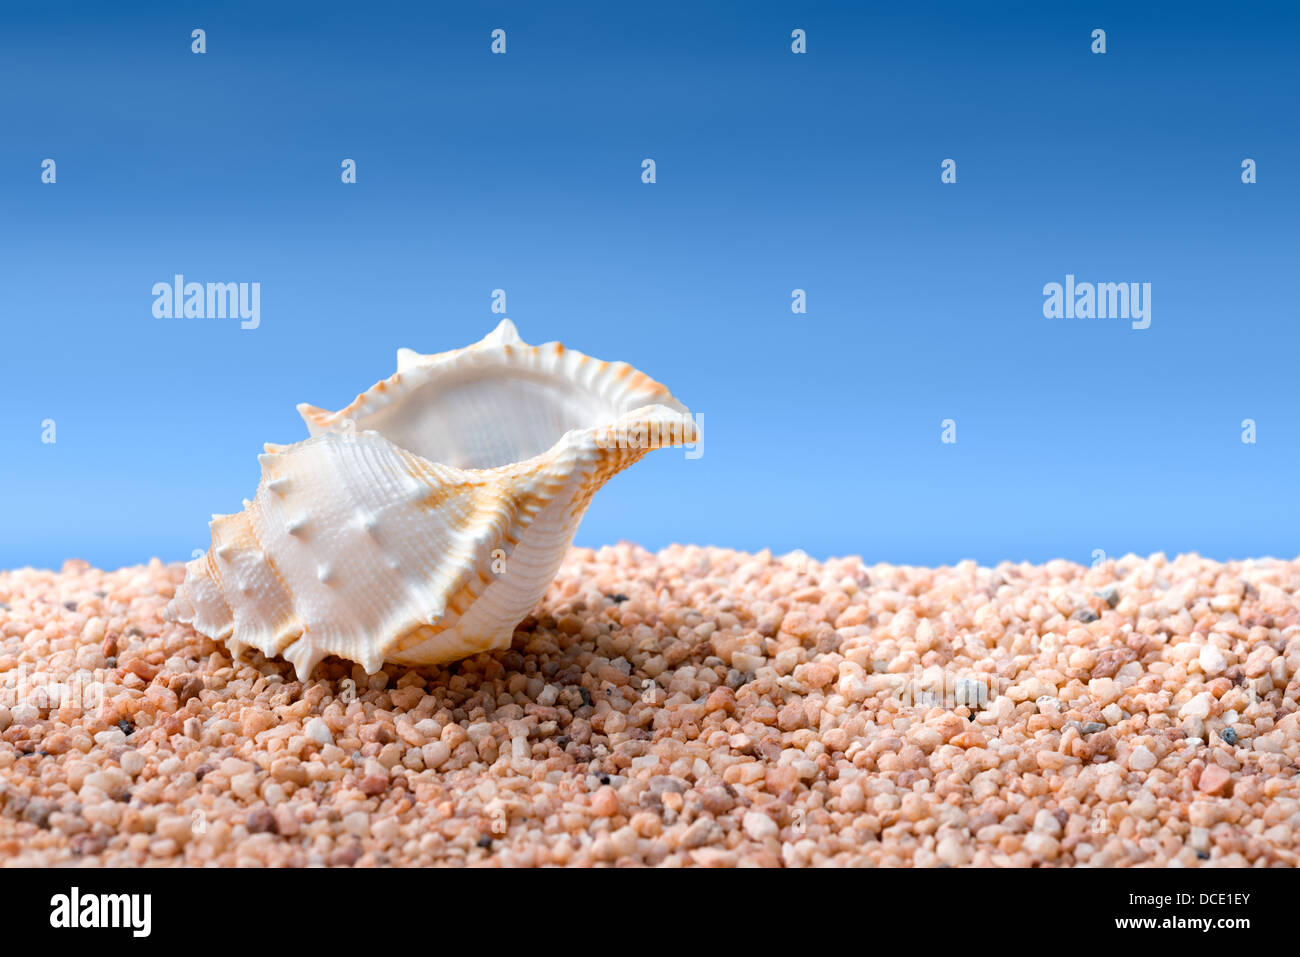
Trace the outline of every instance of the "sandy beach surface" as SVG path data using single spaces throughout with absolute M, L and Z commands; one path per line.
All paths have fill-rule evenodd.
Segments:
M 108 572 L 70 561 L 59 571 L 0 571 L 0 860 L 11 865 L 473 865 L 1294 866 L 1300 859 L 1300 677 L 1300 561 L 1213 562 L 1193 556 L 1116 559 L 1091 568 L 1065 562 L 919 568 L 675 546 L 657 554 L 626 544 L 597 550 L 572 549 L 547 597 L 516 631 L 511 648 L 436 669 L 388 665 L 378 675 L 331 657 L 300 683 L 286 662 L 253 654 L 233 661 L 226 647 L 160 617 L 184 570 L 158 561 Z

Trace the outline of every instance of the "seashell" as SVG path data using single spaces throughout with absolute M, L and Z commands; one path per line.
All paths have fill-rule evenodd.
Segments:
M 657 447 L 697 442 L 695 420 L 666 388 L 625 363 L 599 361 L 555 343 L 530 347 L 505 319 L 487 338 L 462 349 L 428 355 L 399 349 L 397 371 L 336 412 L 299 405 L 311 437 L 290 446 L 266 445 L 257 495 L 238 514 L 213 516 L 211 549 L 190 563 L 166 615 L 228 645 L 236 656 L 248 646 L 291 661 L 302 680 L 325 655 L 340 655 L 375 673 L 385 661 L 432 665 L 509 645 L 515 627 L 544 596 L 594 493 L 610 478 Z

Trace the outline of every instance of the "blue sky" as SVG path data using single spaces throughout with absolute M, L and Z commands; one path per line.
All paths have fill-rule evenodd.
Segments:
M 209 513 L 233 511 L 257 487 L 260 444 L 304 438 L 296 402 L 336 408 L 393 369 L 397 346 L 432 352 L 469 343 L 492 329 L 491 290 L 502 287 L 521 335 L 636 364 L 705 417 L 704 457 L 657 451 L 597 495 L 577 542 L 695 543 L 920 564 L 1193 551 L 1219 558 L 1298 554 L 1300 413 L 1295 395 L 1298 173 L 1296 15 L 1284 5 L 1108 4 L 910 4 L 878 9 L 848 3 L 472 4 L 157 4 L 25 3 L 0 14 L 0 101 L 6 121 L 0 188 L 6 302 L 0 384 L 0 566 L 55 566 L 75 556 L 109 568 L 206 548 Z M 179 272 L 196 281 L 260 281 L 261 325 L 153 318 L 151 287 Z M 1043 286 L 1069 274 L 1083 281 L 1152 283 L 1152 324 L 1043 318 Z M 491 55 L 490 32 L 507 30 L 507 54 Z M 357 184 L 340 183 L 342 159 L 357 160 Z M 191 54 L 191 29 L 206 29 L 207 53 Z M 808 53 L 790 52 L 792 29 L 807 30 Z M 807 314 L 790 312 L 792 289 L 807 290 Z M 1092 29 L 1106 29 L 1107 53 L 1090 53 Z M 939 182 L 943 159 L 957 160 L 957 183 Z M 1240 182 L 1245 157 L 1257 161 L 1258 183 Z M 44 158 L 57 161 L 57 183 L 40 182 Z M 640 182 L 645 157 L 657 161 L 657 183 Z M 956 444 L 940 442 L 942 420 L 956 420 Z M 43 420 L 56 421 L 57 443 L 41 443 Z M 1241 442 L 1244 418 L 1256 420 L 1257 442 Z

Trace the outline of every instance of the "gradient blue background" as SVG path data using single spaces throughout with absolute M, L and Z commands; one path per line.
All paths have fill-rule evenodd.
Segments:
M 1194 550 L 1217 558 L 1298 554 L 1300 421 L 1296 392 L 1298 145 L 1297 17 L 1283 4 L 836 4 L 830 3 L 148 4 L 6 3 L 0 25 L 0 214 L 5 293 L 0 381 L 0 568 L 81 557 L 108 568 L 207 548 L 209 513 L 235 511 L 257 485 L 260 444 L 304 438 L 297 401 L 336 408 L 392 370 L 398 345 L 431 352 L 467 344 L 493 328 L 489 291 L 501 286 L 522 336 L 636 364 L 705 416 L 704 457 L 657 451 L 597 496 L 577 542 L 694 543 L 927 564 Z M 1042 286 L 1070 272 L 1083 280 L 1152 282 L 1153 325 L 1140 333 L 1122 321 L 1044 320 Z M 153 318 L 151 286 L 178 272 L 195 281 L 261 281 L 262 325 Z M 958 184 L 940 184 L 940 160 L 958 160 Z M 490 32 L 508 30 L 508 54 L 489 54 Z M 358 161 L 358 184 L 339 183 L 342 158 Z M 808 315 L 790 313 L 794 287 L 808 290 Z M 808 31 L 808 54 L 790 53 L 792 28 Z M 1258 161 L 1258 184 L 1240 183 L 1242 158 Z M 957 445 L 940 443 L 941 419 L 958 421 Z M 1108 53 L 1089 52 L 1092 28 L 1107 29 Z M 207 29 L 208 53 L 190 53 L 192 28 Z M 43 158 L 57 159 L 57 185 L 39 182 Z M 657 184 L 640 183 L 642 158 L 658 161 Z M 57 420 L 57 445 L 40 443 L 42 419 Z M 1258 444 L 1240 442 L 1244 417 L 1258 421 Z

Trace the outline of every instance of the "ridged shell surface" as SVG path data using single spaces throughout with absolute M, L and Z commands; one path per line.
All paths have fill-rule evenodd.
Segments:
M 624 363 L 601 362 L 555 343 L 530 347 L 505 319 L 490 336 L 463 349 L 429 355 L 399 349 L 398 371 L 337 412 L 299 406 L 312 437 L 291 446 L 266 446 L 258 491 L 239 513 L 212 518 L 212 548 L 187 566 L 186 578 L 168 608 L 169 617 L 228 644 L 236 655 L 249 646 L 290 660 L 303 680 L 326 654 L 342 656 L 374 673 L 386 661 L 414 664 L 440 663 L 508 645 L 515 627 L 544 596 L 595 490 L 652 448 L 693 443 L 699 437 L 691 414 L 663 386 Z

